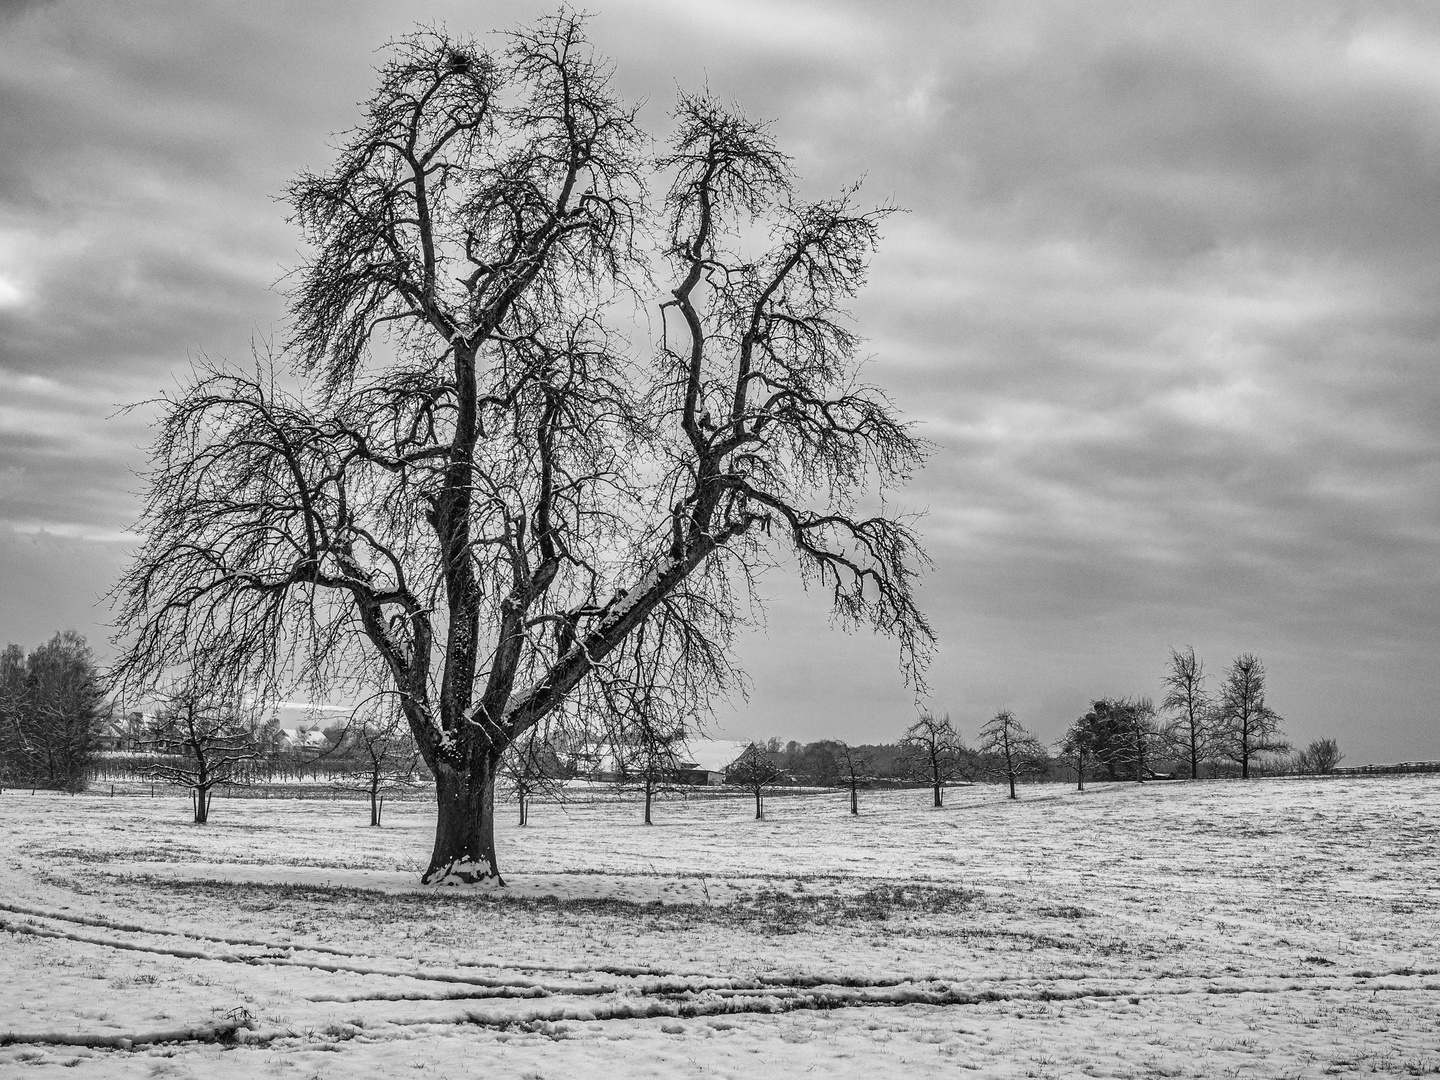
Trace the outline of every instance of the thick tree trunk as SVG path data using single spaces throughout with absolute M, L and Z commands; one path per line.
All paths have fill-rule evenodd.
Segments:
M 370 788 L 370 802 L 371 816 L 370 825 L 377 828 L 380 824 L 380 818 L 378 802 L 378 785 L 373 782 Z
M 756 812 L 755 816 L 756 820 L 762 820 L 764 816 L 763 813 L 763 801 L 761 792 L 757 789 L 755 792 L 756 808 Z
M 651 816 L 652 794 L 652 789 L 647 781 L 645 792 L 644 817 L 644 822 L 647 826 L 652 824 Z
M 1015 784 L 1015 779 L 1013 775 L 1007 777 L 1009 785 L 1009 798 L 1013 800 L 1017 798 Z
M 933 808 L 941 808 L 943 804 L 942 795 L 942 786 L 939 782 L 933 783 Z
M 858 816 L 858 796 L 857 785 L 852 781 L 850 789 L 850 813 L 854 816 Z
M 489 883 L 503 885 L 495 854 L 494 829 L 494 793 L 500 755 L 488 754 L 462 772 L 440 761 L 436 770 L 437 818 L 435 843 L 429 868 L 421 879 L 426 884 L 458 884 Z

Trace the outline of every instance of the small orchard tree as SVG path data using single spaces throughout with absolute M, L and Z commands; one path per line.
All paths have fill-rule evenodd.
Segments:
M 1333 773 L 1344 756 L 1336 739 L 1327 737 L 1312 741 L 1307 747 L 1297 753 L 1294 762 L 1296 772 L 1311 775 L 1323 775 Z
M 338 787 L 367 794 L 370 806 L 370 826 L 380 827 L 386 794 L 414 786 L 420 778 L 420 755 L 403 714 L 394 709 L 378 714 L 353 716 L 338 734 L 334 746 L 325 753 L 343 762 L 344 770 L 332 781 Z
M 550 724 L 545 724 L 528 730 L 522 738 L 509 746 L 502 759 L 501 774 L 505 785 L 518 801 L 520 827 L 528 825 L 530 801 L 537 795 L 556 797 L 563 796 L 565 769 L 552 739 Z
M 874 778 L 873 754 L 861 748 L 852 746 L 841 739 L 831 743 L 834 749 L 834 761 L 840 777 L 849 789 L 850 795 L 850 812 L 852 816 L 858 816 L 858 789 L 861 784 L 868 782 Z
M 208 693 L 199 688 L 204 677 L 193 676 L 189 682 L 174 686 L 166 692 L 142 747 L 157 755 L 147 768 L 149 777 L 190 791 L 194 823 L 207 824 L 214 788 L 248 782 L 247 765 L 262 756 L 259 732 L 262 725 L 255 710 L 242 707 L 237 696 Z
M 1008 784 L 1010 799 L 1017 799 L 1016 782 L 1019 777 L 1043 770 L 1049 759 L 1044 744 L 1018 721 L 1010 710 L 1001 710 L 980 728 L 976 749 L 987 771 L 1004 778 Z
M 635 631 L 636 648 L 621 655 L 608 671 L 608 677 L 580 690 L 576 696 L 576 710 L 601 717 L 600 722 L 607 730 L 619 786 L 643 793 L 643 824 L 653 825 L 653 803 L 658 794 L 676 789 L 686 747 L 688 704 L 701 688 L 690 683 L 687 670 L 667 667 L 663 654 L 646 648 L 646 638 L 657 629 L 646 624 Z
M 1210 757 L 1213 751 L 1215 701 L 1205 686 L 1206 678 L 1203 662 L 1195 654 L 1193 647 L 1187 645 L 1183 651 L 1171 648 L 1168 671 L 1161 682 L 1165 693 L 1158 708 L 1169 718 L 1163 732 L 1166 739 L 1183 757 L 1188 767 L 1191 779 L 1198 779 L 1200 762 Z
M 938 718 L 928 713 L 924 713 L 907 729 L 901 740 L 902 753 L 908 775 L 931 786 L 934 807 L 938 808 L 944 805 L 942 791 L 945 784 L 961 775 L 964 763 L 965 749 L 963 742 L 947 714 Z
M 755 819 L 761 821 L 764 817 L 764 792 L 784 776 L 783 770 L 775 760 L 775 753 L 760 743 L 752 742 L 726 770 L 727 782 L 741 785 L 751 792 L 755 800 Z
M 1283 753 L 1289 750 L 1289 745 L 1280 735 L 1283 718 L 1266 704 L 1265 695 L 1266 667 L 1257 655 L 1246 653 L 1236 658 L 1227 671 L 1220 695 L 1217 711 L 1218 744 L 1226 757 L 1240 766 L 1242 778 L 1249 778 L 1252 760 L 1261 755 Z
M 331 168 L 299 176 L 288 195 L 311 256 L 292 278 L 289 336 L 277 369 L 205 368 L 161 409 L 137 554 L 118 587 L 117 681 L 148 687 L 190 647 L 225 656 L 239 678 L 281 691 L 298 670 L 317 697 L 369 670 L 388 678 L 436 784 L 437 820 L 426 883 L 501 882 L 493 835 L 495 783 L 508 750 L 642 645 L 687 679 L 690 710 L 703 710 L 736 680 L 730 643 L 749 610 L 753 574 L 784 550 L 827 594 L 839 619 L 897 637 L 906 676 L 917 678 L 933 636 L 912 592 L 923 555 L 906 520 L 860 510 L 867 487 L 906 480 L 924 452 L 882 393 L 858 381 L 859 342 L 846 317 L 889 209 L 857 207 L 855 190 L 807 201 L 767 127 L 702 93 L 680 95 L 669 140 L 656 156 L 584 35 L 584 18 L 564 8 L 488 50 L 469 38 L 427 29 L 395 42 L 358 126 L 344 137 Z M 653 299 L 657 347 L 632 348 L 627 331 Z
M 683 764 L 682 756 L 685 749 L 685 735 L 683 730 L 645 725 L 636 726 L 617 740 L 615 753 L 617 781 L 621 786 L 642 792 L 643 798 L 643 820 L 645 825 L 652 825 L 652 805 L 656 796 L 678 789 L 677 776 Z

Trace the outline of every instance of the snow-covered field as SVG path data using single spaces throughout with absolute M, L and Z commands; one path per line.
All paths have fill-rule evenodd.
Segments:
M 188 799 L 3 793 L 0 813 L 0 1075 L 128 1077 L 473 1077 L 894 1075 L 1298 1077 L 1440 1071 L 1440 775 L 1371 778 L 1026 788 L 1015 804 L 990 787 L 952 789 L 945 809 L 930 810 L 927 790 L 865 795 L 856 820 L 841 795 L 770 798 L 764 823 L 745 799 L 661 803 L 649 829 L 633 804 L 535 805 L 530 827 L 502 830 L 504 894 L 419 888 L 433 817 L 421 802 L 390 806 L 385 829 L 370 829 L 364 803 L 215 799 L 209 826 L 188 825 Z

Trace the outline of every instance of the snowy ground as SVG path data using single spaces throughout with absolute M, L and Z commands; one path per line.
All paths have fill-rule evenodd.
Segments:
M 841 795 L 771 798 L 762 823 L 744 799 L 662 803 L 649 829 L 633 804 L 535 805 L 530 827 L 503 829 L 504 894 L 417 887 L 433 821 L 424 803 L 395 804 L 377 831 L 360 802 L 215 799 L 209 826 L 190 826 L 186 799 L 0 794 L 0 1075 L 126 1077 L 471 1077 L 887 1075 L 1301 1077 L 1370 1072 L 1440 1073 L 1440 775 L 1339 779 L 1026 788 L 1019 804 L 986 787 L 956 789 L 938 812 L 924 790 L 867 795 L 855 820 Z

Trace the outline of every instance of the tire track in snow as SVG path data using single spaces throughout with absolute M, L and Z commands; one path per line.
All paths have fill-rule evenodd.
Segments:
M 0 931 L 39 937 L 69 940 L 111 948 L 191 959 L 256 966 L 284 966 L 308 968 L 326 972 L 371 975 L 436 982 L 457 983 L 509 991 L 530 990 L 529 996 L 601 994 L 611 992 L 616 988 L 582 984 L 544 983 L 516 978 L 498 978 L 443 971 L 409 971 L 372 965 L 340 963 L 292 956 L 252 955 L 208 951 L 180 946 L 158 946 L 45 927 L 35 923 L 26 923 L 0 918 Z
M 340 949 L 156 928 L 95 916 L 74 915 L 0 902 L 0 909 L 41 919 L 115 931 L 272 950 L 258 955 L 138 942 L 0 918 L 0 930 L 183 958 L 262 966 L 297 966 L 321 971 L 452 984 L 451 991 L 388 990 L 350 995 L 315 995 L 309 1001 L 342 1003 L 547 998 L 547 1004 L 518 1009 L 466 1009 L 450 1015 L 355 1024 L 355 1033 L 380 1038 L 385 1028 L 470 1025 L 492 1028 L 521 1028 L 543 1032 L 558 1023 L 783 1013 L 790 1011 L 914 1005 L 952 1007 L 992 1003 L 1114 999 L 1186 995 L 1342 991 L 1440 991 L 1440 982 L 1420 981 L 1440 970 L 1405 968 L 1382 972 L 1219 980 L 1202 976 L 1154 978 L 1127 982 L 1062 975 L 1046 980 L 1051 985 L 1006 988 L 1008 980 L 898 979 L 780 975 L 734 978 L 696 973 L 664 973 L 651 967 L 626 982 L 544 981 L 443 971 L 405 970 L 388 966 L 304 958 L 293 954 L 306 951 L 356 958 L 378 958 Z M 240 1024 L 223 1037 L 206 1027 L 139 1037 L 139 1041 L 206 1041 L 231 1036 L 244 1042 L 265 1042 L 295 1036 L 292 1030 L 253 1031 Z M 1 1034 L 0 1041 L 67 1042 L 83 1045 L 121 1045 L 111 1041 L 136 1036 Z M 578 965 L 546 965 L 569 972 L 602 970 Z
M 472 1009 L 449 1015 L 382 1021 L 380 1025 L 354 1025 L 369 1038 L 383 1037 L 384 1027 L 415 1028 L 471 1025 L 495 1029 L 519 1029 L 557 1035 L 556 1024 L 599 1022 L 611 1020 L 688 1019 L 719 1015 L 760 1014 L 916 1005 L 954 1007 L 1002 1003 L 1127 999 L 1136 1004 L 1142 998 L 1175 997 L 1199 994 L 1256 994 L 1309 993 L 1331 990 L 1354 992 L 1356 985 L 1334 980 L 1303 985 L 1288 981 L 1282 985 L 1193 986 L 1159 987 L 1155 986 L 1047 988 L 1027 991 L 969 990 L 907 986 L 814 990 L 709 991 L 687 997 L 624 997 L 608 1002 L 567 1003 L 559 1001 L 525 1012 Z M 1357 989 L 1440 992 L 1440 982 L 1405 985 L 1372 985 Z M 261 1042 L 268 1037 L 264 1032 L 247 1037 Z

